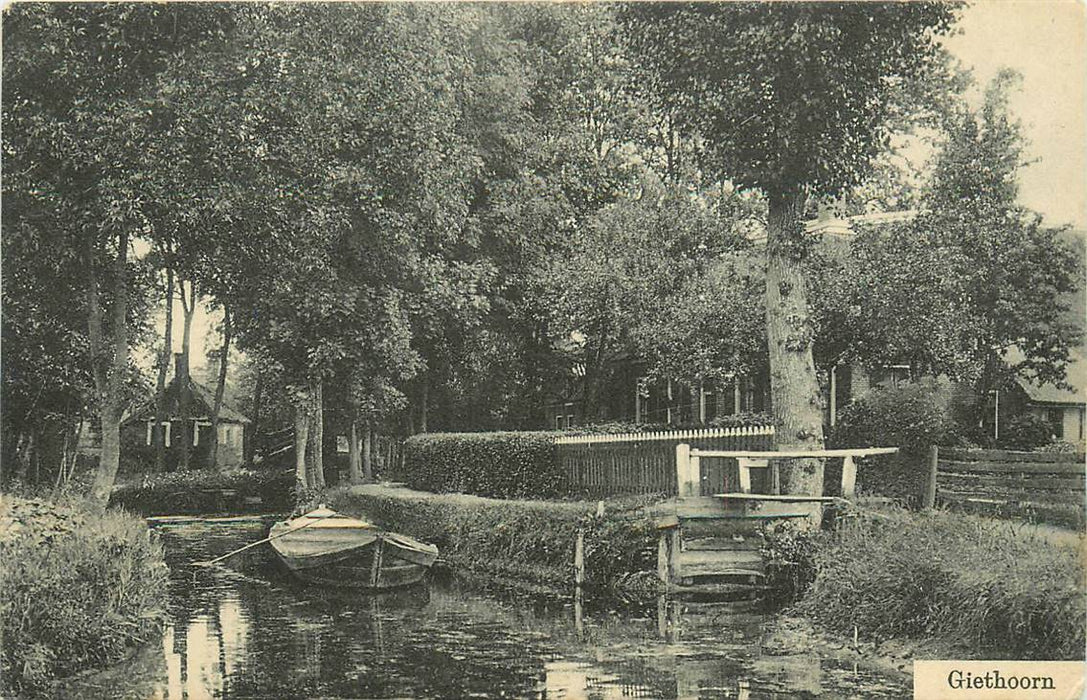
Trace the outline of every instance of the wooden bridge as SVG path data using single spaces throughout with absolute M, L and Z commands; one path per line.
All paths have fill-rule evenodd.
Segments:
M 700 450 L 681 443 L 676 448 L 676 470 L 679 495 L 658 518 L 658 576 L 671 592 L 723 596 L 742 594 L 766 589 L 766 567 L 762 552 L 766 528 L 773 523 L 806 518 L 829 503 L 851 499 L 855 493 L 856 458 L 897 452 L 898 448 L 877 448 L 767 451 Z M 790 495 L 780 493 L 778 460 L 797 458 L 842 458 L 841 497 Z M 735 459 L 737 464 L 739 491 L 702 496 L 702 460 L 715 458 Z M 752 475 L 760 472 L 761 492 L 752 492 Z

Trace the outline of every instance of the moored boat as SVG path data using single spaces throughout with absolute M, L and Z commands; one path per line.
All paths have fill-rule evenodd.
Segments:
M 273 549 L 288 568 L 301 579 L 313 583 L 380 590 L 409 585 L 420 580 L 439 555 L 436 547 L 404 535 L 383 530 L 372 523 L 343 515 L 325 507 L 321 507 L 304 515 L 276 523 L 272 528 L 269 537 Z

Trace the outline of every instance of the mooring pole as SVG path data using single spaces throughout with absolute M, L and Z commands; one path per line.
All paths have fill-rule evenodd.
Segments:
M 574 562 L 575 574 L 575 583 L 578 589 L 582 588 L 585 578 L 584 545 L 584 530 L 578 529 L 575 544 Z

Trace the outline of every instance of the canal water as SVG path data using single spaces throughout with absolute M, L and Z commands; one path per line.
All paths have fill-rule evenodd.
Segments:
M 885 678 L 810 654 L 781 654 L 765 645 L 762 614 L 736 605 L 683 603 L 663 600 L 645 613 L 604 611 L 579 614 L 572 605 L 545 607 L 531 601 L 497 597 L 439 580 L 393 593 L 373 594 L 323 591 L 295 583 L 263 545 L 241 555 L 231 568 L 191 566 L 263 537 L 270 522 L 257 519 L 206 521 L 180 519 L 152 525 L 164 543 L 170 572 L 169 622 L 161 641 L 144 649 L 137 657 L 109 671 L 58 687 L 60 697 L 191 699 L 210 698 L 462 698 L 485 697 L 572 698 L 896 698 L 910 695 L 900 679 Z

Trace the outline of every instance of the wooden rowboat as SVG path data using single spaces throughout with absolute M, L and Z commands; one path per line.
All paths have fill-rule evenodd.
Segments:
M 302 580 L 317 584 L 381 590 L 409 585 L 420 580 L 439 555 L 437 548 L 404 535 L 385 531 L 370 523 L 343 515 L 327 508 L 321 507 L 302 516 L 275 523 L 268 537 L 274 550 L 287 567 Z

